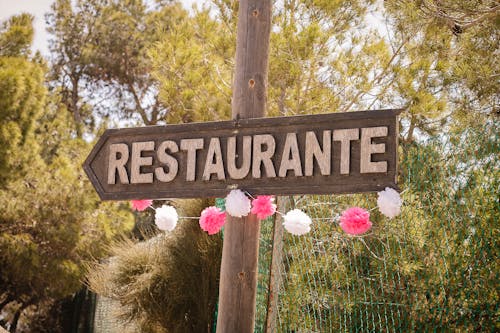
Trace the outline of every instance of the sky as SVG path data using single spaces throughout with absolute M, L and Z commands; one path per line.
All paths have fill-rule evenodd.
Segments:
M 35 16 L 34 26 L 35 30 L 35 34 L 33 48 L 34 51 L 39 50 L 44 55 L 48 55 L 48 35 L 46 31 L 45 20 L 44 16 L 50 9 L 50 7 L 54 0 L 0 0 L 0 22 L 4 21 L 12 15 L 19 14 L 23 12 L 27 12 Z M 192 3 L 201 3 L 204 1 L 190 0 L 182 0 L 181 2 L 184 4 L 186 8 L 191 8 Z

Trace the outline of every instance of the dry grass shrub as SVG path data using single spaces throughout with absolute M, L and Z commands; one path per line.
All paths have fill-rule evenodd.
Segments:
M 142 332 L 211 332 L 218 293 L 218 284 L 222 245 L 222 240 L 219 235 L 209 236 L 200 229 L 197 219 L 181 219 L 172 233 L 160 233 L 155 237 L 143 242 L 135 242 L 131 240 L 122 240 L 111 247 L 111 257 L 107 263 L 95 263 L 90 265 L 87 276 L 89 286 L 94 292 L 118 301 L 121 306 L 117 310 L 117 318 L 125 323 L 134 323 L 140 327 Z M 195 199 L 173 201 L 173 205 L 177 208 L 180 216 L 199 216 L 202 209 L 208 205 L 208 201 Z

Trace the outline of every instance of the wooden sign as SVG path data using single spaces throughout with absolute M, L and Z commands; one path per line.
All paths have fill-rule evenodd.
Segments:
M 232 189 L 238 188 L 247 191 L 253 195 L 266 194 L 281 195 L 302 194 L 350 193 L 382 190 L 387 186 L 396 188 L 398 127 L 397 116 L 401 110 L 379 110 L 355 112 L 285 117 L 248 119 L 233 121 L 214 122 L 106 130 L 84 163 L 84 168 L 102 200 L 178 198 L 225 196 Z

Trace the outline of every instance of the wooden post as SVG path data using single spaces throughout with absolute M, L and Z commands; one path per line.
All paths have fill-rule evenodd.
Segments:
M 283 222 L 283 217 L 279 214 L 275 214 L 274 219 L 272 251 L 268 291 L 268 297 L 265 333 L 272 333 L 276 332 L 277 326 L 277 317 L 280 286 L 282 282 L 282 273 L 281 269 L 283 262 L 283 235 L 284 231 Z M 280 211 L 288 211 L 291 206 L 290 197 L 280 196 L 277 199 L 277 206 Z
M 259 222 L 254 214 L 241 218 L 228 217 L 225 227 L 220 279 L 219 302 L 219 309 L 217 323 L 217 333 L 250 333 L 254 331 L 255 321 L 257 276 L 258 272 L 258 258 L 260 227 Z M 265 116 L 267 92 L 267 78 L 269 51 L 269 43 L 271 24 L 271 0 L 240 0 L 239 6 L 235 69 L 232 100 L 232 119 L 256 118 Z

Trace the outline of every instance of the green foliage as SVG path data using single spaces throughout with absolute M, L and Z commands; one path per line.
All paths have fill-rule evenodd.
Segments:
M 25 176 L 27 172 L 26 167 L 31 164 L 37 165 L 39 144 L 35 141 L 35 125 L 42 113 L 46 95 L 46 89 L 43 84 L 44 80 L 44 70 L 40 65 L 21 57 L 0 57 L 0 186 L 5 185 L 7 181 Z
M 125 119 L 134 124 L 139 123 L 152 125 L 164 120 L 169 110 L 169 104 L 162 103 L 158 95 L 158 82 L 151 76 L 151 61 L 147 54 L 154 45 L 179 22 L 186 18 L 187 13 L 179 3 L 173 2 L 163 5 L 148 4 L 144 1 L 117 1 L 103 0 L 81 1 L 57 0 L 47 18 L 50 23 L 49 31 L 52 35 L 51 50 L 55 56 L 52 69 L 52 85 L 59 91 L 61 98 L 73 116 L 78 136 L 95 130 L 95 125 L 110 118 L 114 121 Z
M 0 200 L 5 203 L 0 218 L 0 263 L 2 270 L 0 277 L 2 288 L 2 298 L 12 298 L 16 303 L 39 306 L 39 311 L 46 311 L 45 307 L 40 305 L 63 299 L 74 294 L 82 287 L 81 282 L 83 278 L 83 261 L 101 257 L 105 254 L 105 247 L 117 234 L 132 227 L 133 221 L 127 207 L 121 207 L 115 204 L 101 203 L 88 182 L 82 182 L 84 175 L 80 167 L 82 160 L 83 152 L 88 151 L 88 146 L 69 145 L 65 147 L 72 152 L 67 154 L 61 150 L 57 151 L 59 156 L 53 158 L 50 164 L 42 164 L 28 168 L 26 177 L 9 182 L 5 189 L 0 190 Z
M 316 327 L 328 327 L 334 331 L 356 327 L 362 330 L 494 330 L 491 315 L 498 307 L 495 240 L 498 236 L 498 167 L 490 153 L 499 149 L 494 116 L 485 121 L 483 114 L 498 114 L 498 7 L 484 1 L 403 1 L 284 0 L 274 3 L 269 68 L 268 115 L 292 115 L 393 107 L 405 108 L 400 120 L 403 145 L 404 219 L 386 220 L 374 211 L 375 231 L 365 238 L 343 238 L 336 224 L 324 224 L 314 230 L 312 241 L 288 236 L 289 247 L 284 266 L 286 294 L 282 296 L 282 319 L 296 325 L 289 329 L 314 331 Z M 132 217 L 122 204 L 100 203 L 79 167 L 91 145 L 80 139 L 86 134 L 95 135 L 110 123 L 155 124 L 229 119 L 238 1 L 228 0 L 205 1 L 210 6 L 188 12 L 176 1 L 92 0 L 56 0 L 48 17 L 52 38 L 49 83 L 43 82 L 47 71 L 42 62 L 31 58 L 29 48 L 33 37 L 32 16 L 23 13 L 4 22 L 0 28 L 0 197 L 5 206 L 0 215 L 0 303 L 7 306 L 9 319 L 27 307 L 26 316 L 39 319 L 52 312 L 46 309 L 76 291 L 82 274 L 81 261 L 104 255 L 106 245 L 119 231 L 131 227 Z M 145 330 L 208 330 L 209 326 L 188 326 L 212 321 L 221 240 L 206 237 L 193 221 L 183 221 L 171 237 L 159 236 L 150 242 L 115 248 L 115 261 L 100 267 L 106 285 L 123 304 L 123 319 L 138 321 Z M 319 196 L 302 201 L 302 207 L 319 219 L 350 204 L 375 205 L 373 196 L 336 197 L 335 201 Z M 379 27 L 370 26 L 374 16 L 381 18 Z M 434 141 L 422 142 L 422 138 L 442 135 Z M 467 127 L 474 129 L 464 134 L 460 130 Z M 177 279 L 164 279 L 172 273 Z M 308 264 L 312 257 L 318 264 Z
M 375 53 L 366 54 L 356 51 L 360 48 L 370 47 L 372 43 L 379 43 L 375 36 L 367 32 L 366 40 L 361 40 L 359 31 L 364 27 L 363 18 L 371 2 L 351 1 L 284 1 L 283 7 L 277 6 L 273 22 L 275 27 L 271 36 L 270 68 L 269 79 L 270 84 L 269 95 L 269 112 L 274 115 L 310 114 L 343 111 L 349 111 L 357 101 L 359 89 L 369 90 L 368 87 L 361 87 L 359 83 L 366 83 L 371 69 L 370 62 L 378 61 Z
M 230 114 L 230 97 L 231 67 L 227 66 L 229 53 L 224 52 L 224 42 L 223 37 L 227 30 L 211 18 L 207 9 L 196 13 L 194 17 L 187 17 L 176 24 L 163 34 L 162 39 L 149 53 L 154 70 L 153 75 L 159 82 L 161 89 L 159 95 L 164 104 L 168 106 L 168 121 L 172 123 L 184 123 L 189 122 L 227 119 Z
M 14 332 L 19 320 L 29 328 L 29 316 L 35 317 L 50 312 L 53 305 L 74 294 L 82 287 L 83 261 L 103 256 L 105 252 L 105 245 L 118 234 L 132 227 L 132 215 L 128 212 L 129 208 L 119 204 L 101 203 L 88 181 L 83 181 L 85 176 L 81 166 L 90 148 L 90 144 L 75 138 L 70 128 L 66 110 L 56 97 L 48 94 L 44 78 L 46 70 L 38 61 L 26 57 L 31 38 L 10 29 L 10 34 L 0 34 L 0 50 L 11 50 L 0 58 L 0 199 L 3 203 L 0 218 L 0 300 L 2 309 Z M 21 31 L 31 31 L 31 16 L 26 15 L 8 20 L 12 26 L 25 25 Z M 54 326 L 52 331 L 57 332 L 63 328 Z
M 460 127 L 465 123 L 477 123 L 477 112 L 495 114 L 498 110 L 498 80 L 494 79 L 498 76 L 498 6 L 494 6 L 484 1 L 441 1 L 437 2 L 396 0 L 384 2 L 386 16 L 393 30 L 393 47 L 401 47 L 400 55 L 394 63 L 397 75 L 397 89 L 406 101 L 405 105 L 409 110 L 410 130 L 406 138 L 412 140 L 414 127 L 433 133 L 440 131 L 443 124 L 448 124 L 452 127 Z
M 55 37 L 49 43 L 49 48 L 53 55 L 53 59 L 50 70 L 51 84 L 53 90 L 58 93 L 61 102 L 72 116 L 73 122 L 72 126 L 78 137 L 82 136 L 86 129 L 92 130 L 95 120 L 88 102 L 82 98 L 81 86 L 88 80 L 87 76 L 88 58 L 84 48 L 86 44 L 92 41 L 93 27 L 100 11 L 100 1 L 80 1 L 76 2 L 77 9 L 73 9 L 71 1 L 67 0 L 57 0 L 52 5 L 52 12 L 48 14 L 46 18 L 49 23 L 47 31 Z
M 0 56 L 4 57 L 15 56 L 26 56 L 30 54 L 30 47 L 34 36 L 34 32 L 32 24 L 33 20 L 33 16 L 26 13 L 24 13 L 19 15 L 10 17 L 10 18 L 1 24 L 0 31 Z
M 137 324 L 143 332 L 210 332 L 214 324 L 214 316 L 218 293 L 218 283 L 222 245 L 222 239 L 218 236 L 209 236 L 199 228 L 197 221 L 188 219 L 182 219 L 172 233 L 162 233 L 144 242 L 137 243 L 127 240 L 115 244 L 111 249 L 112 256 L 107 263 L 90 265 L 87 276 L 90 287 L 98 293 L 119 301 L 119 318 L 126 323 L 132 322 Z M 205 200 L 177 200 L 173 203 L 181 216 L 198 216 L 203 208 L 208 204 Z
M 407 111 L 401 116 L 405 141 L 412 142 L 416 133 L 436 134 L 442 125 L 455 125 L 475 119 L 470 109 L 495 111 L 496 63 L 491 54 L 498 32 L 494 22 L 495 12 L 478 3 L 477 13 L 458 36 L 444 24 L 442 18 L 425 21 L 421 18 L 429 15 L 428 2 L 389 1 L 382 4 L 372 1 L 286 1 L 275 5 L 271 39 L 268 102 L 268 115 L 307 114 L 401 106 Z M 112 119 L 134 116 L 132 122 L 155 124 L 166 121 L 173 123 L 225 119 L 229 118 L 236 24 L 237 2 L 222 0 L 206 1 L 212 10 L 195 8 L 190 16 L 176 1 L 147 6 L 143 1 L 78 1 L 72 6 L 69 1 L 60 0 L 53 6 L 50 31 L 54 34 L 53 49 L 58 59 L 54 66 L 61 90 L 69 110 L 74 113 L 81 108 L 74 117 L 92 124 L 96 113 Z M 387 35 L 383 36 L 371 26 L 370 15 L 385 18 Z M 446 0 L 440 4 L 455 15 L 461 6 Z M 114 96 L 105 103 L 95 103 L 102 95 Z M 470 13 L 469 4 L 461 7 L 464 13 Z
M 309 196 L 302 199 L 297 205 L 313 217 L 315 227 L 309 237 L 285 236 L 286 250 L 282 268 L 284 280 L 280 297 L 280 331 L 381 331 L 394 329 L 404 331 L 495 331 L 498 300 L 498 262 L 494 261 L 500 249 L 495 245 L 499 230 L 498 171 L 500 166 L 495 156 L 499 148 L 498 124 L 486 121 L 483 125 L 424 142 L 404 146 L 401 181 L 404 204 L 401 216 L 391 220 L 384 217 L 376 211 L 371 211 L 371 220 L 374 224 L 373 231 L 362 237 L 348 237 L 339 229 L 337 214 L 349 206 L 376 207 L 376 195 L 326 196 Z

